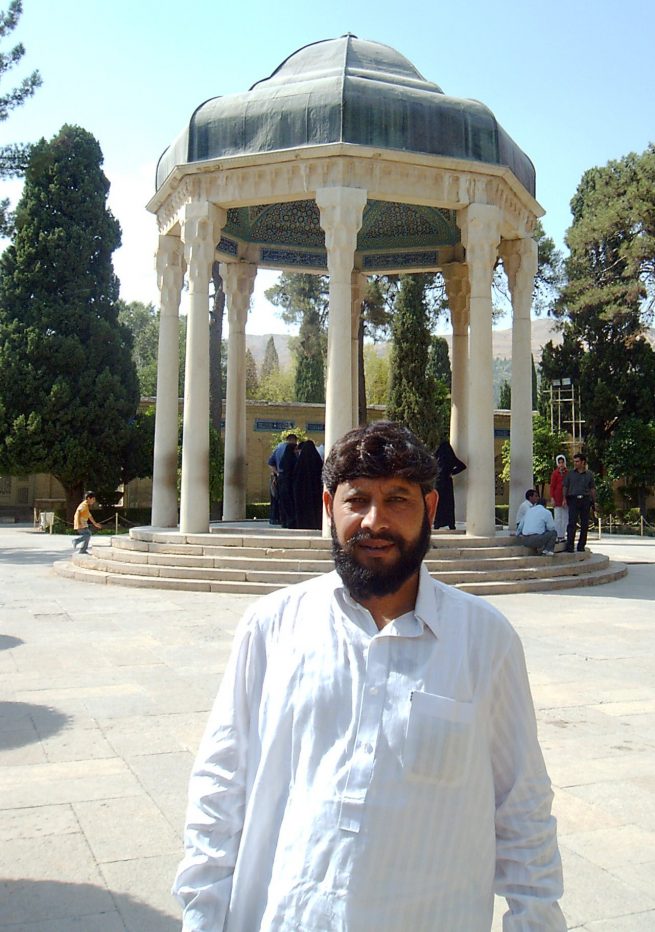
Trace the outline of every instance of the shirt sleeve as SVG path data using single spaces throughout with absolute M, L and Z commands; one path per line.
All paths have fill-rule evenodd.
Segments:
M 503 932 L 565 932 L 567 925 L 558 903 L 563 891 L 561 863 L 556 836 L 556 822 L 551 813 L 552 790 L 538 742 L 536 722 L 522 648 L 517 635 L 513 634 L 513 641 L 496 676 L 496 692 L 492 715 L 492 754 L 496 799 L 496 861 L 495 892 L 506 899 L 510 910 L 503 917 Z
M 220 932 L 224 929 L 231 896 L 233 874 L 239 848 L 246 804 L 246 780 L 250 723 L 252 719 L 253 698 L 261 684 L 257 669 L 258 639 L 255 627 L 246 618 L 242 623 L 195 761 L 190 780 L 185 832 L 185 853 L 174 882 L 173 892 L 183 907 L 183 932 Z

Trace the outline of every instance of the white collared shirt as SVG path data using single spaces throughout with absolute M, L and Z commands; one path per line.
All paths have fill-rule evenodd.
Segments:
M 191 776 L 185 854 L 173 889 L 184 906 L 184 932 L 490 932 L 494 891 L 508 898 L 505 932 L 563 932 L 567 927 L 556 901 L 561 894 L 561 868 L 551 807 L 552 793 L 537 740 L 535 719 L 520 641 L 506 619 L 487 603 L 432 580 L 423 566 L 415 609 L 378 630 L 369 612 L 350 598 L 335 572 L 262 598 L 245 615 Z

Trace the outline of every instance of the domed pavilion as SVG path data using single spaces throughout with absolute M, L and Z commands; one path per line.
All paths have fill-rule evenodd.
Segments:
M 186 274 L 189 286 L 180 513 L 181 533 L 203 533 L 209 529 L 209 369 L 208 296 L 213 262 L 219 260 L 227 302 L 229 326 L 225 438 L 224 521 L 245 517 L 246 430 L 245 335 L 248 308 L 258 268 L 329 274 L 329 315 L 325 429 L 326 449 L 357 422 L 357 336 L 362 295 L 367 275 L 440 271 L 444 276 L 453 331 L 451 444 L 469 467 L 466 476 L 466 529 L 473 536 L 494 535 L 494 411 L 492 381 L 492 275 L 499 256 L 508 277 L 513 311 L 510 515 L 514 514 L 532 480 L 530 309 L 537 258 L 533 230 L 542 210 L 535 199 L 535 172 L 531 162 L 482 103 L 448 96 L 392 47 L 348 35 L 305 46 L 288 57 L 272 74 L 243 93 L 209 99 L 194 111 L 187 125 L 158 161 L 155 194 L 147 206 L 158 218 L 157 268 L 161 299 L 152 524 L 163 528 L 177 527 L 177 435 L 180 296 Z

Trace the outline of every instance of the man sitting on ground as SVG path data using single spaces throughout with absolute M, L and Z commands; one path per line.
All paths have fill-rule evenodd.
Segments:
M 550 511 L 546 508 L 544 499 L 537 499 L 536 503 L 526 511 L 517 528 L 517 538 L 519 543 L 524 546 L 537 549 L 538 553 L 548 556 L 554 555 L 554 547 L 557 537 L 553 516 Z

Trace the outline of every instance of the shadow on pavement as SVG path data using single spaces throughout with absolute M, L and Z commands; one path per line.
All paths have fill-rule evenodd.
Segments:
M 0 563 L 19 565 L 48 565 L 57 560 L 71 558 L 73 551 L 71 546 L 57 550 L 43 550 L 27 549 L 5 548 L 0 548 Z
M 12 649 L 21 645 L 25 642 L 20 639 L 13 636 L 5 635 L 0 635 L 0 651 L 5 650 Z
M 6 702 L 0 702 L 0 750 L 7 750 L 23 747 L 27 745 L 52 736 L 63 729 L 72 721 L 71 717 L 51 707 L 20 702 Z
M 92 884 L 78 884 L 49 881 L 9 880 L 0 878 L 0 929 L 11 929 L 21 932 L 87 932 L 91 929 L 121 930 L 126 928 L 130 932 L 179 932 L 181 922 L 125 894 L 116 894 Z

